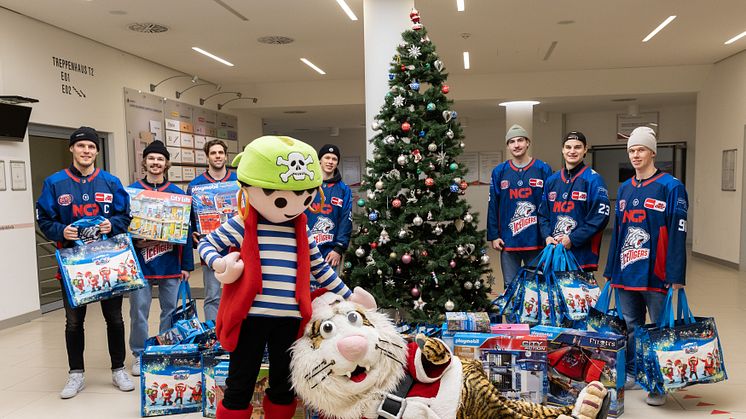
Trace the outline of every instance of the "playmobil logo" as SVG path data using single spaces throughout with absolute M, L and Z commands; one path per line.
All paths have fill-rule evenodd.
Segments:
M 476 338 L 455 338 L 454 341 L 454 345 L 479 345 L 482 341 L 482 339 Z

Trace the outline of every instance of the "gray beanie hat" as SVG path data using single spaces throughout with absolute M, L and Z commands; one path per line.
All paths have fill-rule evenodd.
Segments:
M 513 124 L 507 132 L 505 138 L 506 143 L 511 139 L 517 137 L 523 137 L 527 139 L 530 139 L 528 134 L 526 130 L 521 126 L 517 124 Z
M 657 153 L 657 144 L 656 135 L 653 129 L 645 126 L 634 128 L 634 130 L 631 133 L 627 143 L 627 149 L 639 145 L 644 146 Z

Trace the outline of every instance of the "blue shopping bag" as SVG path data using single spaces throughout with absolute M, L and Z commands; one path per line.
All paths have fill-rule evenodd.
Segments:
M 557 291 L 561 296 L 562 311 L 570 321 L 586 321 L 590 308 L 595 305 L 601 292 L 593 273 L 583 271 L 572 253 L 567 251 L 562 245 L 555 245 L 552 261 L 552 269 Z
M 173 313 L 171 318 L 173 327 L 178 321 L 185 320 L 196 319 L 198 318 L 196 301 L 192 298 L 191 291 L 188 281 L 181 281 L 179 287 L 177 299 L 181 299 L 181 304 Z
M 594 307 L 590 308 L 587 322 L 589 327 L 601 333 L 613 333 L 625 336 L 627 335 L 626 323 L 621 312 L 621 306 L 618 292 L 615 292 L 611 285 L 611 281 L 607 281 L 602 290 Z M 610 308 L 612 294 L 614 296 L 615 308 Z

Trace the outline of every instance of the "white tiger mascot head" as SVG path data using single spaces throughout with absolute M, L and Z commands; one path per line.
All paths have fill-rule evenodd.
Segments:
M 645 243 L 650 239 L 650 235 L 644 229 L 637 227 L 629 227 L 622 247 L 626 249 L 627 248 L 631 248 L 638 249 Z
M 530 216 L 534 212 L 536 208 L 534 204 L 530 202 L 526 201 L 519 201 L 517 205 L 513 218 L 526 217 Z
M 295 342 L 292 348 L 291 369 L 291 381 L 296 394 L 309 406 L 317 410 L 327 418 L 356 419 L 363 417 L 379 404 L 383 394 L 393 391 L 403 376 L 407 357 L 406 343 L 387 316 L 376 311 L 375 303 L 367 307 L 345 300 L 338 295 L 329 292 L 313 299 L 313 313 L 302 337 Z
M 557 217 L 557 221 L 553 232 L 553 236 L 564 235 L 568 235 L 574 230 L 578 223 L 572 218 L 568 216 L 561 215 Z

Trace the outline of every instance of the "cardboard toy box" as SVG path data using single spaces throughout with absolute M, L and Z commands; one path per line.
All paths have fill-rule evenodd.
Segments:
M 454 354 L 465 359 L 470 358 L 480 360 L 486 373 L 490 380 L 502 395 L 508 398 L 526 400 L 537 403 L 545 403 L 548 388 L 547 371 L 547 339 L 542 336 L 514 336 L 496 335 L 484 333 L 461 332 L 454 335 Z
M 217 229 L 220 225 L 237 214 L 237 204 L 238 200 L 237 196 L 239 189 L 237 182 L 234 181 L 230 182 L 219 182 L 202 185 L 198 185 L 192 188 L 192 206 L 194 210 L 197 223 L 197 228 L 199 233 L 205 235 L 210 233 Z
M 196 345 L 185 345 L 155 346 L 147 347 L 141 356 L 141 417 L 178 414 L 201 411 L 203 397 L 201 356 Z
M 225 381 L 228 375 L 228 370 L 230 354 L 222 350 L 208 351 L 202 354 L 202 362 L 203 366 L 202 379 L 205 391 L 205 396 L 202 401 L 202 411 L 204 417 L 212 418 L 216 417 L 217 405 L 223 398 L 225 387 Z
M 624 336 L 540 325 L 531 328 L 532 335 L 547 337 L 548 344 L 547 364 L 549 383 L 548 403 L 555 405 L 572 405 L 580 391 L 590 382 L 595 380 L 599 381 L 608 389 L 611 396 L 610 416 L 617 417 L 623 413 L 624 399 L 626 340 Z
M 132 220 L 129 227 L 129 231 L 133 238 L 138 238 L 161 241 L 179 244 L 186 244 L 189 233 L 191 197 L 184 195 L 132 188 L 125 189 L 129 194 Z
M 447 329 L 450 331 L 460 331 L 481 332 L 490 333 L 490 322 L 489 315 L 485 312 L 446 312 L 446 319 Z

